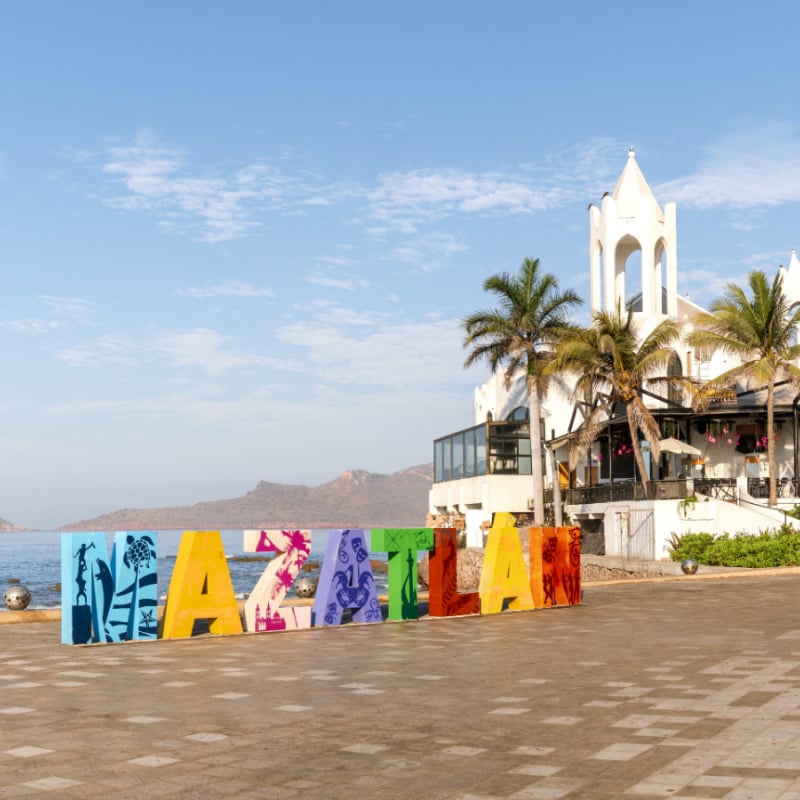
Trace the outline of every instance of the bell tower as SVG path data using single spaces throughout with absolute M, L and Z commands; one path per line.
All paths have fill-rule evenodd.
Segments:
M 641 254 L 641 299 L 636 299 L 634 310 L 647 317 L 664 316 L 677 317 L 677 256 L 675 203 L 668 203 L 662 211 L 635 160 L 635 151 L 631 146 L 626 164 L 612 194 L 604 195 L 600 208 L 590 204 L 590 286 L 592 311 L 614 312 L 618 302 L 624 311 L 631 298 L 626 295 L 626 263 L 630 255 L 639 250 Z

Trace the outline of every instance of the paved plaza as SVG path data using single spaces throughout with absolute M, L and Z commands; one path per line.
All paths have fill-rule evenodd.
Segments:
M 478 800 L 503 799 L 715 798 L 800 800 L 800 575 L 696 578 L 587 587 L 582 607 L 465 618 L 435 619 L 284 633 L 83 647 L 61 646 L 58 622 L 0 625 L 0 797 L 135 798 L 265 798 Z

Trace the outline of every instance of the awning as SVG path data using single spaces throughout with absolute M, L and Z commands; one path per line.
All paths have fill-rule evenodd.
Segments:
M 670 437 L 660 440 L 659 444 L 661 452 L 699 456 L 701 455 L 701 450 L 685 442 L 679 441 L 673 437 Z

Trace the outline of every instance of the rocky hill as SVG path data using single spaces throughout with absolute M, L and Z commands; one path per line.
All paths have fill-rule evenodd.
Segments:
M 386 475 L 357 470 L 344 472 L 332 481 L 315 487 L 259 482 L 254 489 L 241 497 L 200 503 L 191 506 L 150 509 L 124 509 L 66 525 L 58 529 L 64 531 L 178 529 L 199 529 L 276 528 L 407 527 L 424 526 L 428 507 L 428 493 L 432 484 L 432 465 L 428 464 Z
M 25 530 L 24 526 L 17 525 L 6 520 L 0 517 L 0 532 L 8 532 L 23 531 Z

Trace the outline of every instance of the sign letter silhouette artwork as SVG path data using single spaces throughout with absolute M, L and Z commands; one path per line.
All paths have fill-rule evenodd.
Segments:
M 529 531 L 530 574 L 532 592 L 537 607 L 551 607 L 557 605 L 577 605 L 581 604 L 580 528 L 576 527 L 543 528 L 531 527 Z
M 246 630 L 254 632 L 307 628 L 311 626 L 311 606 L 295 606 L 281 607 L 288 591 L 308 558 L 311 547 L 311 532 L 307 530 L 245 530 L 243 534 L 245 552 L 272 552 L 276 554 L 264 571 L 245 604 Z
M 141 532 L 119 532 L 115 534 L 112 555 L 109 560 L 105 535 L 101 533 L 62 534 L 62 643 L 81 644 L 91 642 L 116 642 L 137 639 L 155 639 L 157 635 L 157 533 L 153 531 Z
M 388 553 L 389 601 L 388 618 L 392 620 L 418 619 L 418 555 L 420 551 L 431 550 L 434 545 L 433 529 L 429 528 L 419 529 L 372 529 L 371 545 L 374 551 Z
M 429 556 L 429 615 L 439 617 L 480 613 L 480 600 L 478 592 L 469 592 L 459 593 L 458 588 L 457 553 L 457 531 L 453 528 L 436 528 L 434 532 L 435 547 Z
M 376 592 L 374 579 L 365 538 L 365 533 L 361 528 L 330 531 L 312 612 L 312 624 L 317 627 L 341 624 L 343 610 L 354 609 L 353 622 L 382 622 L 383 618 Z

